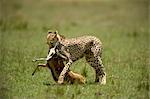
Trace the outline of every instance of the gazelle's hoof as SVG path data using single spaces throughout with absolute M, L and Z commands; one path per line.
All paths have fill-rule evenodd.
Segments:
M 36 62 L 38 60 L 34 59 L 33 58 L 32 62 Z

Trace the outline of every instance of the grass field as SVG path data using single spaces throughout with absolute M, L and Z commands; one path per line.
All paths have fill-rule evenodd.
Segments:
M 0 12 L 0 99 L 148 99 L 150 94 L 149 87 L 150 82 L 149 78 L 150 70 L 150 54 L 148 26 L 148 0 L 78 0 L 16 0 L 0 0 L 1 5 Z M 59 85 L 55 83 L 48 69 L 42 68 L 33 76 L 31 75 L 37 64 L 33 63 L 32 59 L 36 57 L 46 57 L 48 47 L 45 41 L 48 29 L 57 29 L 59 33 L 69 38 L 85 35 L 92 35 L 98 37 L 102 41 L 104 49 L 103 52 L 103 62 L 105 66 L 107 74 L 107 85 L 94 84 L 94 79 L 95 75 L 93 69 L 82 59 L 76 62 L 71 66 L 71 70 L 85 75 L 88 82 L 84 85 L 75 84 L 71 85 Z

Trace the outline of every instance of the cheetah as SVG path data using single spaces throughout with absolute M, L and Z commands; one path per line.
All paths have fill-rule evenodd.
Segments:
M 64 78 L 66 73 L 69 69 L 72 63 L 84 57 L 85 57 L 87 64 L 88 62 L 90 66 L 94 68 L 96 74 L 95 81 L 96 82 L 100 82 L 100 84 L 106 84 L 106 71 L 105 73 L 104 68 L 101 57 L 102 55 L 102 45 L 101 41 L 97 38 L 93 36 L 83 36 L 75 38 L 68 39 L 58 34 L 58 31 L 53 31 L 49 30 L 48 32 L 47 39 L 47 44 L 49 45 L 53 45 L 53 46 L 59 42 L 58 52 L 56 53 L 60 53 L 66 57 L 65 59 L 66 63 L 65 66 L 60 74 L 58 79 L 58 83 L 61 84 L 64 82 Z

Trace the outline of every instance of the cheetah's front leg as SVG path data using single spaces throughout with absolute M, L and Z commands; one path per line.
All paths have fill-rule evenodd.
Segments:
M 64 78 L 66 73 L 69 69 L 70 65 L 71 67 L 72 61 L 73 60 L 69 60 L 69 61 L 65 66 L 62 71 L 58 79 L 58 84 L 62 84 L 64 82 Z
M 60 52 L 60 53 L 64 53 L 62 54 L 66 57 L 64 58 L 67 62 L 65 66 L 59 76 L 58 80 L 58 84 L 62 84 L 64 82 L 64 78 L 66 73 L 69 69 L 69 68 L 73 61 L 72 62 L 71 56 L 69 52 L 69 48 L 68 50 L 65 46 L 62 46 Z M 56 51 L 58 55 L 59 52 Z

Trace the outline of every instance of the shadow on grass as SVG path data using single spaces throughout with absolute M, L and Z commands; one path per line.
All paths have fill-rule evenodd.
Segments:
M 64 84 L 52 83 L 47 82 L 43 82 L 43 85 L 48 86 L 64 86 L 68 85 L 66 86 L 71 85 L 69 86 L 76 85 L 84 85 L 82 86 L 87 85 L 98 85 L 100 83 L 98 82 L 88 82 L 84 84 L 76 84 L 78 83 L 72 84 L 67 84 L 69 83 Z

